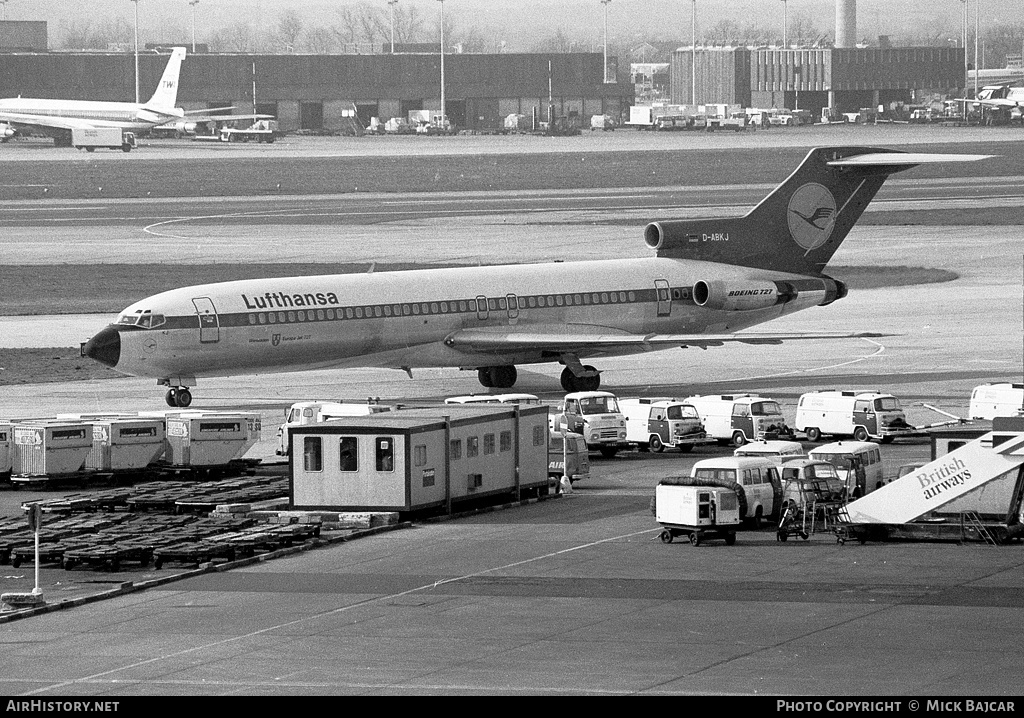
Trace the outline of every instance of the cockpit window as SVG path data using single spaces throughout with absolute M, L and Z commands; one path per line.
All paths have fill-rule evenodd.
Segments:
M 164 315 L 158 314 L 154 314 L 147 312 L 140 312 L 133 314 L 125 314 L 120 316 L 117 323 L 123 326 L 137 326 L 145 328 L 153 328 L 163 325 L 166 321 Z

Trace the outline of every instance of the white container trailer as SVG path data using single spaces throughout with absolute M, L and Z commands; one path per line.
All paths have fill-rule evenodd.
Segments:
M 831 390 L 806 393 L 799 398 L 794 425 L 797 430 L 805 432 L 809 441 L 817 441 L 824 435 L 852 438 L 856 441 L 863 442 L 873 438 L 887 444 L 898 436 L 917 433 L 916 428 L 909 425 L 898 399 L 891 394 L 878 392 L 836 391 Z
M 133 132 L 123 132 L 120 128 L 112 127 L 91 127 L 87 128 L 72 128 L 72 145 L 77 149 L 84 149 L 89 152 L 93 152 L 97 148 L 106 148 L 129 152 L 138 145 Z
M 56 476 L 80 472 L 92 447 L 92 428 L 90 422 L 58 421 L 49 422 L 45 421 L 16 422 L 13 428 L 14 448 L 12 464 L 12 475 L 37 476 Z
M 696 485 L 685 477 L 664 478 L 656 487 L 655 508 L 656 519 L 663 527 L 661 541 L 669 544 L 675 536 L 686 534 L 693 545 L 699 545 L 704 538 L 712 537 L 723 538 L 728 545 L 734 545 L 740 521 L 738 497 L 735 492 L 725 487 Z
M 969 419 L 976 419 L 989 420 L 999 417 L 1017 416 L 1024 413 L 1024 384 L 1002 383 L 979 385 L 972 390 L 969 408 Z
M 791 430 L 786 426 L 780 405 L 772 399 L 749 394 L 691 396 L 684 401 L 696 408 L 709 438 L 713 438 L 724 444 L 732 443 L 736 447 L 757 439 L 777 438 L 783 436 L 792 436 Z
M 12 460 L 13 422 L 6 420 L 0 420 L 0 475 L 11 473 L 12 465 Z
M 259 439 L 260 415 L 247 413 L 209 412 L 182 412 L 177 415 L 169 414 L 166 419 L 167 459 L 172 466 L 220 466 L 244 455 Z
M 121 418 L 93 420 L 92 429 L 93 446 L 86 460 L 86 467 L 106 471 L 127 471 L 143 469 L 156 461 L 165 453 L 165 421 L 158 418 Z

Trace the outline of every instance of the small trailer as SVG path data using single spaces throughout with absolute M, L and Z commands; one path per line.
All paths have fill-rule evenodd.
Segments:
M 676 536 L 687 535 L 691 544 L 696 546 L 709 537 L 723 539 L 727 545 L 734 545 L 736 538 L 736 531 L 740 524 L 738 497 L 733 490 L 721 486 L 707 485 L 688 477 L 669 477 L 661 480 L 656 488 L 655 507 L 656 520 L 664 527 L 659 537 L 663 543 L 671 543 Z

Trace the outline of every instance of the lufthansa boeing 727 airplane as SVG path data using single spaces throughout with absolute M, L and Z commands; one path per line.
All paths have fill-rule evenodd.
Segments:
M 584 358 L 630 354 L 672 347 L 708 347 L 730 342 L 777 344 L 785 340 L 870 336 L 863 334 L 735 334 L 740 330 L 813 306 L 823 306 L 846 296 L 847 287 L 822 271 L 888 175 L 923 163 L 979 160 L 988 156 L 908 153 L 871 147 L 813 148 L 796 171 L 744 217 L 653 222 L 645 228 L 644 239 L 655 255 L 648 258 L 243 280 L 180 288 L 148 297 L 126 308 L 117 320 L 82 345 L 82 353 L 124 374 L 153 377 L 166 387 L 169 406 L 189 406 L 197 377 L 344 367 L 383 367 L 407 370 L 420 367 L 476 368 L 482 386 L 508 388 L 517 381 L 516 365 L 551 361 L 565 365 L 560 380 L 565 391 L 598 389 L 599 370 L 582 362 Z

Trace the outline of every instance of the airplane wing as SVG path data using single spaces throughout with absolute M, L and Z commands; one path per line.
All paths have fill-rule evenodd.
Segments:
M 449 335 L 444 343 L 451 348 L 468 353 L 499 354 L 526 351 L 538 351 L 551 355 L 570 353 L 585 354 L 618 352 L 627 349 L 632 352 L 653 351 L 669 348 L 695 346 L 703 349 L 732 342 L 754 345 L 777 345 L 786 341 L 805 340 L 824 340 L 850 338 L 877 338 L 889 335 L 874 333 L 773 333 L 703 334 L 651 334 L 643 335 L 610 331 L 603 327 L 576 326 L 567 331 L 532 329 L 520 332 L 512 328 L 486 328 L 459 330 Z
M 189 114 L 187 120 L 197 122 L 220 121 L 245 120 L 275 119 L 275 115 L 267 114 L 213 114 L 209 115 Z

